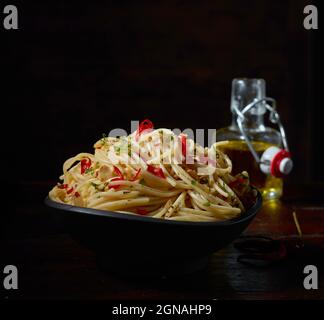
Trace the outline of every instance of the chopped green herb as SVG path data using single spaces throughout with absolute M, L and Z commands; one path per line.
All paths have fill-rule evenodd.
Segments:
M 119 144 L 114 146 L 114 148 L 115 152 L 119 155 L 128 153 L 129 154 L 131 146 L 132 145 L 125 140 L 122 140 Z
M 103 191 L 105 187 L 105 185 L 97 184 L 93 182 L 91 182 L 91 185 L 98 191 Z
M 131 146 L 131 142 L 129 142 L 128 145 L 128 155 L 130 158 L 132 153 Z
M 211 204 L 209 201 L 205 203 L 204 202 L 204 206 L 210 206 Z
M 138 182 L 142 185 L 146 185 L 144 178 L 143 178 Z
M 192 185 L 196 185 L 198 183 L 194 180 L 192 180 L 191 183 Z
M 104 133 L 103 132 L 101 142 L 103 146 L 106 146 L 107 144 L 107 135 Z
M 86 174 L 90 173 L 92 176 L 94 173 L 94 168 L 91 167 L 91 168 L 86 169 L 85 172 Z

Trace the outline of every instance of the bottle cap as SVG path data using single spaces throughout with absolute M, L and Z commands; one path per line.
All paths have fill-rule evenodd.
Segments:
M 261 159 L 260 170 L 266 174 L 270 174 L 275 177 L 282 177 L 289 174 L 293 167 L 293 163 L 289 151 L 272 146 L 265 151 L 262 156 Z
M 292 158 L 285 158 L 283 159 L 282 159 L 279 166 L 279 170 L 281 173 L 286 175 L 290 173 L 293 167 L 293 163 L 291 159 Z

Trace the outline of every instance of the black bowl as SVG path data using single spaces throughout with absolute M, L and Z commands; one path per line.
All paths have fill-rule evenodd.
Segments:
M 44 203 L 53 209 L 53 213 L 63 222 L 70 234 L 80 242 L 93 250 L 97 255 L 100 266 L 123 274 L 144 276 L 171 275 L 190 273 L 205 267 L 211 254 L 227 245 L 240 235 L 252 220 L 262 205 L 262 198 L 259 191 L 255 204 L 239 217 L 234 219 L 218 222 L 191 222 L 173 221 L 154 218 L 79 207 L 58 203 L 46 198 Z

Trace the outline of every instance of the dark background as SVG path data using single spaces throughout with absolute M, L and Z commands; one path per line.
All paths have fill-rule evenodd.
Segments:
M 319 99 L 320 51 L 318 30 L 307 31 L 303 27 L 303 7 L 308 4 L 316 4 L 321 12 L 319 3 L 300 0 L 193 1 L 145 0 L 129 1 L 89 1 L 85 3 L 30 1 L 24 4 L 9 2 L 17 5 L 19 12 L 19 30 L 1 31 L 2 51 L 5 55 L 2 68 L 9 71 L 4 78 L 9 87 L 2 86 L 4 94 L 9 93 L 10 99 L 2 105 L 3 114 L 2 119 L 3 125 L 10 124 L 3 137 L 8 146 L 9 160 L 15 170 L 4 170 L 10 180 L 20 183 L 55 180 L 60 176 L 63 160 L 81 151 L 92 151 L 92 145 L 103 133 L 117 127 L 130 131 L 130 121 L 150 118 L 157 127 L 183 128 L 219 128 L 230 124 L 230 100 L 231 80 L 236 77 L 261 77 L 267 81 L 267 95 L 277 99 L 279 111 L 286 128 L 296 167 L 288 180 L 293 183 L 316 182 L 324 181 L 321 152 L 323 106 Z M 319 16 L 319 28 L 322 21 Z

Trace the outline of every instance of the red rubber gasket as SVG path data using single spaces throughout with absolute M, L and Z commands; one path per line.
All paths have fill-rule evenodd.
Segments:
M 284 175 L 285 174 L 281 173 L 279 168 L 280 164 L 283 159 L 288 157 L 289 159 L 291 156 L 291 155 L 289 151 L 282 149 L 284 150 L 279 151 L 273 158 L 271 162 L 270 169 L 271 174 L 272 176 L 280 178 L 284 176 Z

